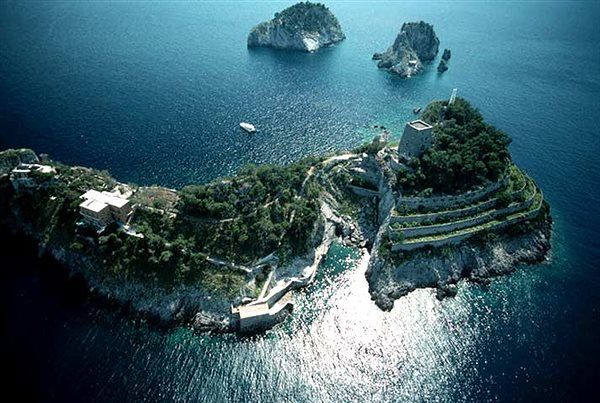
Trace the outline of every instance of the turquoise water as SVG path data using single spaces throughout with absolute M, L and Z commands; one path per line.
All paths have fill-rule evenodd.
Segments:
M 431 99 L 449 96 L 453 87 L 479 107 L 488 120 L 514 137 L 511 148 L 515 161 L 537 180 L 552 206 L 555 222 L 551 263 L 522 269 L 485 287 L 462 283 L 457 297 L 439 302 L 430 290 L 419 290 L 398 301 L 390 314 L 379 311 L 369 299 L 363 268 L 353 258 L 353 252 L 337 246 L 321 270 L 317 284 L 296 295 L 295 315 L 274 331 L 256 338 L 197 335 L 186 329 L 160 331 L 135 324 L 110 311 L 64 297 L 38 275 L 39 261 L 18 261 L 7 249 L 1 254 L 21 270 L 2 278 L 4 353 L 8 355 L 18 388 L 44 400 L 74 400 L 325 401 L 444 401 L 566 399 L 580 396 L 599 380 L 600 293 L 599 208 L 600 96 L 600 7 L 597 2 L 423 3 L 387 2 L 328 2 L 349 38 L 339 45 L 311 55 L 246 49 L 245 38 L 250 27 L 289 3 L 271 2 L 168 3 L 164 2 L 3 2 L 0 7 L 0 147 L 31 147 L 64 162 L 109 169 L 120 180 L 176 187 L 234 173 L 243 163 L 290 162 L 303 156 L 356 146 L 372 136 L 369 126 L 384 123 L 396 137 L 415 106 L 423 106 Z M 369 56 L 390 46 L 402 22 L 421 19 L 433 23 L 443 46 L 453 49 L 449 70 L 440 77 L 432 64 L 422 76 L 406 81 L 377 70 Z M 247 136 L 236 127 L 241 120 L 253 121 L 260 132 Z

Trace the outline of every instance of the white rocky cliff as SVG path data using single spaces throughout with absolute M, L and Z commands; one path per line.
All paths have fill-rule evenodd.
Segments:
M 372 60 L 378 60 L 378 67 L 386 69 L 391 72 L 406 78 L 419 74 L 423 69 L 423 62 L 431 61 L 435 58 L 438 52 L 439 44 L 439 40 L 435 33 L 432 25 L 422 21 L 416 22 L 404 23 L 392 46 L 388 50 L 383 53 L 375 53 Z
M 345 36 L 337 19 L 326 6 L 320 3 L 300 2 L 276 14 L 273 19 L 259 24 L 250 31 L 247 43 L 249 47 L 268 47 L 280 49 L 300 50 L 310 52 L 316 51 L 322 47 L 329 46 L 344 39 Z

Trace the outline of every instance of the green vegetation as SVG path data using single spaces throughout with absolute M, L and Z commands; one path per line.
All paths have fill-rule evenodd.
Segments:
M 349 189 L 348 186 L 352 183 L 353 177 L 345 168 L 338 166 L 331 171 L 330 182 L 331 186 L 329 186 L 328 191 L 335 194 L 336 199 L 338 203 L 337 210 L 341 215 L 349 216 L 358 219 L 362 207 L 365 206 L 365 200 Z
M 510 162 L 510 154 L 508 150 L 510 139 L 507 135 L 490 125 L 484 122 L 482 115 L 465 100 L 458 97 L 453 104 L 448 106 L 446 101 L 431 102 L 423 112 L 422 119 L 434 125 L 435 143 L 419 158 L 414 158 L 410 164 L 412 171 L 406 170 L 399 173 L 398 182 L 404 192 L 414 194 L 429 189 L 434 193 L 448 194 L 461 193 L 499 179 L 506 171 Z M 445 109 L 445 121 L 440 122 L 440 117 Z
M 21 193 L 15 196 L 13 203 L 26 213 L 44 240 L 57 239 L 65 240 L 74 237 L 76 224 L 79 219 L 78 207 L 81 202 L 80 195 L 90 188 L 94 188 L 98 190 L 110 190 L 117 184 L 106 172 L 77 167 L 71 167 L 54 163 L 57 173 L 54 180 L 50 181 L 47 174 L 39 174 L 40 178 L 34 176 L 34 180 L 48 181 L 47 187 L 40 188 L 31 193 Z
M 398 205 L 392 213 L 394 217 L 403 221 L 396 221 L 390 226 L 394 230 L 399 230 L 405 228 L 424 226 L 454 222 L 459 222 L 488 214 L 497 214 L 498 210 L 527 201 L 539 193 L 535 183 L 522 171 L 515 164 L 510 164 L 507 170 L 507 182 L 497 190 L 480 199 L 467 204 L 462 204 L 454 208 L 410 208 L 405 204 Z M 420 210 L 428 211 L 423 214 Z
M 79 213 L 80 195 L 90 189 L 111 191 L 119 184 L 105 172 L 86 168 L 72 167 L 50 162 L 58 172 L 46 187 L 23 193 L 3 192 L 11 198 L 3 201 L 2 207 L 17 211 L 32 227 L 44 242 L 65 245 L 70 252 L 83 254 L 91 261 L 97 263 L 98 275 L 149 282 L 167 289 L 180 284 L 199 285 L 209 291 L 229 296 L 256 293 L 247 274 L 239 265 L 249 265 L 258 259 L 275 252 L 281 260 L 303 253 L 310 247 L 319 214 L 318 198 L 321 190 L 313 174 L 320 159 L 310 158 L 288 166 L 250 166 L 243 168 L 236 177 L 203 185 L 189 186 L 177 192 L 157 187 L 139 188 L 131 200 L 138 206 L 130 224 L 141 237 L 118 229 L 116 225 L 97 235 L 95 229 L 77 224 L 81 218 Z M 238 266 L 209 262 L 208 257 L 233 263 Z M 47 176 L 34 179 L 47 181 Z
M 504 208 L 509 206 L 513 200 L 512 196 L 508 191 L 504 190 L 498 193 L 496 199 L 496 207 L 500 208 Z
M 350 182 L 351 185 L 367 189 L 368 190 L 377 191 L 379 190 L 377 185 L 371 182 L 360 176 L 352 176 L 352 178 Z
M 194 239 L 198 247 L 208 253 L 232 260 L 248 262 L 278 250 L 280 257 L 305 252 L 309 246 L 311 235 L 318 217 L 318 198 L 320 188 L 313 176 L 307 177 L 310 167 L 318 163 L 318 159 L 310 158 L 286 167 L 268 165 L 258 166 L 248 166 L 242 169 L 238 176 L 229 180 L 203 185 L 188 186 L 181 190 L 178 208 L 181 213 L 175 221 L 177 234 Z
M 46 173 L 35 170 L 32 170 L 29 174 L 29 178 L 31 178 L 34 182 L 38 184 L 38 185 L 46 183 L 51 180 L 53 179 L 54 175 L 53 173 Z
M 37 161 L 37 157 L 34 152 L 28 149 L 8 149 L 0 152 L 0 175 L 7 174 L 11 171 L 10 170 L 22 162 L 28 163 Z
M 312 3 L 307 1 L 295 4 L 274 15 L 274 21 L 286 28 L 294 30 L 315 31 L 319 31 L 325 26 L 335 26 L 339 27 L 339 23 L 337 19 L 324 4 L 318 3 Z
M 416 209 L 410 209 L 406 204 L 398 205 L 392 214 L 397 217 L 404 218 L 411 217 L 421 221 L 423 225 L 447 222 L 448 218 L 439 218 L 453 213 L 453 219 L 457 219 L 473 215 L 477 211 L 483 211 L 481 207 L 485 204 L 490 204 L 494 202 L 493 207 L 502 208 L 507 206 L 515 202 L 523 202 L 532 196 L 535 192 L 535 185 L 532 180 L 525 175 L 520 169 L 512 163 L 509 169 L 508 181 L 507 185 L 481 199 L 468 204 L 462 205 L 456 208 L 439 207 L 439 208 L 432 207 Z
M 526 186 L 527 182 L 527 176 L 514 164 L 510 164 L 508 172 L 509 181 L 507 191 L 512 193 L 513 192 L 522 190 Z
M 543 201 L 543 196 L 533 181 L 515 166 L 511 165 L 509 169 L 508 183 L 485 200 L 459 209 L 431 214 L 411 214 L 405 211 L 403 216 L 396 212 L 396 217 L 420 217 L 418 220 L 407 222 L 396 222 L 390 225 L 390 234 L 395 241 L 403 243 L 434 242 L 451 238 L 457 236 L 470 234 L 469 238 L 473 242 L 481 244 L 497 240 L 499 234 L 518 235 L 532 230 L 539 220 L 545 220 L 548 215 L 547 204 Z M 433 233 L 405 238 L 397 239 L 404 229 L 416 227 L 424 229 L 431 225 L 444 224 L 459 224 L 472 219 L 477 219 L 480 224 L 474 224 L 468 227 L 436 234 Z M 523 205 L 520 210 L 510 213 L 500 211 L 506 208 L 514 209 L 525 201 L 531 201 L 526 209 Z M 485 202 L 486 206 L 478 211 L 478 207 Z M 531 213 L 534 218 L 528 218 Z
M 380 244 L 378 250 L 380 257 L 385 260 L 388 260 L 393 256 L 391 248 L 392 248 L 392 241 L 387 233 L 383 233 L 381 239 Z M 402 234 L 398 234 L 400 238 L 398 238 L 397 242 L 402 242 L 403 239 Z
M 186 283 L 191 284 L 199 282 L 210 290 L 219 290 L 227 294 L 236 293 L 243 289 L 245 272 L 224 266 L 216 267 L 207 261 L 208 257 L 235 263 L 249 265 L 256 260 L 274 252 L 284 261 L 287 257 L 305 252 L 309 248 L 318 215 L 318 197 L 320 189 L 313 176 L 307 175 L 312 166 L 318 163 L 318 159 L 307 159 L 286 167 L 266 165 L 262 166 L 248 166 L 242 169 L 236 177 L 201 185 L 186 186 L 178 194 L 179 198 L 175 203 L 172 196 L 163 194 L 157 199 L 155 190 L 149 193 L 154 208 L 139 206 L 132 221 L 133 228 L 144 235 L 142 239 L 120 234 L 121 244 L 107 246 L 106 252 L 112 251 L 113 261 L 125 261 L 120 270 L 139 267 L 144 262 L 149 262 L 142 269 L 152 273 L 164 284 Z M 156 200 L 171 207 L 171 215 L 156 207 Z
M 131 199 L 133 204 L 145 206 L 149 206 L 153 208 L 165 211 L 175 211 L 175 206 L 179 198 L 178 193 L 172 190 L 157 186 L 153 186 L 149 187 L 139 187 Z

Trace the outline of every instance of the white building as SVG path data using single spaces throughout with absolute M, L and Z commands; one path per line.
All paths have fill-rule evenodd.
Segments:
M 110 192 L 104 191 L 100 192 L 95 190 L 89 190 L 79 197 L 86 200 L 79 205 L 80 213 L 85 221 L 98 227 L 103 227 L 113 222 L 125 223 L 132 210 L 130 200 L 122 195 L 117 191 Z
M 21 191 L 27 189 L 33 189 L 39 185 L 32 176 L 32 172 L 51 175 L 57 173 L 54 167 L 48 165 L 32 164 L 20 164 L 10 172 L 10 179 L 13 186 L 16 191 Z
M 433 133 L 433 127 L 422 120 L 416 120 L 408 123 L 406 125 L 398 147 L 398 154 L 407 158 L 418 157 L 432 145 L 434 140 Z

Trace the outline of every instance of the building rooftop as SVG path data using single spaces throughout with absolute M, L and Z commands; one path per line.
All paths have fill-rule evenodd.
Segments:
M 33 170 L 43 173 L 55 173 L 56 171 L 54 167 L 48 165 L 32 164 L 25 164 L 21 163 L 15 168 L 14 168 L 12 172 L 17 173 L 28 173 Z
M 46 173 L 52 173 L 56 172 L 54 168 L 54 167 L 46 165 L 40 165 L 37 167 L 39 172 Z
M 88 210 L 96 212 L 100 212 L 105 209 L 108 208 L 108 204 L 102 202 L 97 200 L 92 199 L 88 199 L 86 200 L 80 204 L 80 207 L 82 207 Z
M 107 192 L 105 191 L 101 192 L 94 190 L 89 190 L 80 197 L 84 199 L 92 200 L 100 202 L 117 208 L 121 208 L 126 205 L 129 201 L 128 199 L 116 196 L 114 193 Z
M 410 121 L 409 125 L 417 130 L 423 130 L 427 129 L 432 128 L 432 126 L 421 120 Z

